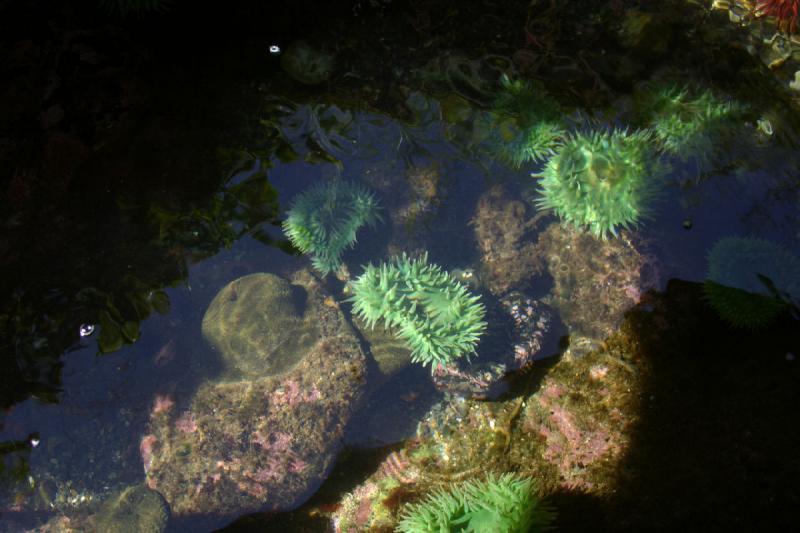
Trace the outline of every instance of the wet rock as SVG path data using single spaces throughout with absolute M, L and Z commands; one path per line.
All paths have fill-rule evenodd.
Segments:
M 169 517 L 169 509 L 165 500 L 158 492 L 149 489 L 142 485 L 136 485 L 110 497 L 103 505 L 96 517 L 96 530 L 111 533 L 158 533 L 164 531 Z
M 203 334 L 219 352 L 227 371 L 239 377 L 253 378 L 279 374 L 292 368 L 318 340 L 320 335 L 316 314 L 306 308 L 307 295 L 304 289 L 272 274 L 257 273 L 234 280 L 222 289 L 210 304 L 202 323 Z
M 262 510 L 283 511 L 296 507 L 318 488 L 330 469 L 340 448 L 344 428 L 362 395 L 367 361 L 354 334 L 338 307 L 310 273 L 303 271 L 292 280 L 306 291 L 306 312 L 318 326 L 321 335 L 293 367 L 280 375 L 230 382 L 210 382 L 202 385 L 185 410 L 172 403 L 152 412 L 149 431 L 141 440 L 140 449 L 149 486 L 165 495 L 175 515 L 211 514 L 230 515 Z M 279 285 L 274 279 L 267 283 Z
M 535 359 L 552 355 L 555 351 L 555 337 L 551 335 L 554 323 L 554 313 L 550 307 L 517 291 L 513 291 L 502 298 L 500 302 L 502 311 L 512 320 L 511 343 L 504 343 L 499 353 L 491 354 L 491 361 L 482 361 L 488 354 L 483 353 L 471 364 L 455 362 L 435 369 L 432 376 L 434 384 L 438 390 L 466 398 L 496 398 L 507 390 L 507 385 L 504 379 L 507 375 L 531 365 Z M 550 345 L 544 344 L 551 341 Z
M 538 251 L 547 262 L 547 268 L 554 281 L 554 286 L 546 302 L 557 309 L 563 321 L 570 329 L 570 336 L 601 340 L 611 334 L 623 318 L 624 312 L 638 302 L 642 293 L 658 285 L 658 271 L 655 259 L 642 253 L 631 240 L 628 232 L 622 232 L 619 238 L 606 240 L 598 239 L 586 232 L 553 223 L 541 235 L 537 245 Z
M 398 510 L 402 503 L 443 486 L 487 473 L 515 470 L 537 479 L 543 497 L 558 491 L 578 489 L 597 498 L 614 494 L 619 465 L 630 445 L 630 424 L 639 414 L 642 370 L 637 361 L 626 355 L 626 339 L 620 335 L 601 352 L 594 352 L 578 360 L 563 358 L 554 364 L 530 392 L 501 402 L 472 400 L 457 397 L 435 404 L 419 423 L 416 436 L 406 441 L 402 448 L 392 451 L 370 476 L 342 497 L 331 516 L 335 532 L 388 530 L 396 526 Z
M 480 197 L 472 223 L 475 230 L 475 237 L 482 256 L 482 279 L 491 292 L 499 295 L 513 288 L 520 288 L 542 269 L 542 264 L 529 236 L 535 228 L 538 219 L 530 214 L 528 206 L 522 201 L 511 198 L 502 186 L 495 186 Z
M 353 323 L 368 343 L 370 352 L 380 371 L 385 376 L 390 376 L 411 363 L 411 352 L 404 340 L 398 338 L 391 332 L 380 326 L 372 328 L 367 327 L 360 318 L 354 317 Z

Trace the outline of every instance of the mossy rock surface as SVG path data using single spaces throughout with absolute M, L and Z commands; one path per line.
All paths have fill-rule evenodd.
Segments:
M 159 533 L 165 530 L 170 512 L 167 503 L 161 494 L 142 485 L 135 485 L 125 489 L 120 493 L 112 495 L 103 505 L 96 518 L 97 531 L 109 533 Z
M 343 444 L 344 430 L 353 413 L 358 407 L 366 385 L 367 361 L 356 335 L 337 303 L 307 269 L 294 275 L 290 284 L 270 275 L 253 275 L 241 278 L 221 291 L 216 300 L 230 296 L 231 285 L 244 295 L 250 283 L 272 286 L 271 295 L 278 288 L 302 289 L 305 295 L 305 309 L 302 320 L 315 324 L 318 331 L 312 345 L 299 356 L 299 362 L 280 375 L 234 380 L 225 375 L 202 384 L 190 398 L 175 398 L 175 403 L 151 415 L 146 434 L 141 438 L 140 449 L 148 486 L 164 495 L 175 517 L 204 515 L 220 524 L 244 513 L 266 511 L 283 512 L 296 508 L 318 489 L 328 474 Z M 248 306 L 255 312 L 260 293 L 254 289 L 253 295 L 242 297 L 243 315 Z M 298 332 L 287 328 L 287 334 L 297 338 Z
M 202 328 L 203 335 L 218 350 L 228 372 L 242 378 L 255 378 L 281 374 L 293 368 L 320 338 L 317 314 L 308 308 L 306 290 L 275 275 L 266 273 L 256 273 L 234 280 L 223 288 L 212 301 L 203 319 Z

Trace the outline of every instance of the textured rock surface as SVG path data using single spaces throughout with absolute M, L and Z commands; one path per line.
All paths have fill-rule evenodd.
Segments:
M 547 302 L 558 310 L 563 321 L 570 329 L 574 348 L 579 337 L 600 341 L 612 333 L 622 320 L 624 312 L 638 302 L 642 293 L 651 288 L 657 287 L 659 280 L 658 266 L 654 258 L 640 251 L 640 246 L 634 243 L 629 232 L 621 232 L 620 238 L 605 240 L 599 239 L 588 233 L 553 223 L 539 237 L 537 253 L 546 259 L 548 270 L 555 283 Z
M 111 496 L 103 505 L 96 517 L 96 525 L 97 531 L 120 533 L 159 533 L 165 530 L 169 516 L 169 509 L 165 500 L 158 492 L 149 489 L 142 485 L 130 486 L 120 493 Z
M 140 449 L 149 486 L 165 495 L 175 515 L 212 514 L 229 515 L 261 510 L 289 510 L 302 503 L 321 484 L 334 462 L 345 426 L 362 394 L 366 359 L 353 332 L 333 299 L 326 295 L 316 279 L 304 270 L 293 280 L 305 289 L 308 297 L 306 314 L 319 326 L 321 337 L 292 369 L 281 375 L 233 382 L 210 382 L 202 385 L 185 409 L 179 409 L 175 403 L 161 400 L 161 409 L 154 408 L 148 433 L 141 440 Z
M 319 339 L 320 335 L 316 314 L 307 308 L 307 295 L 305 289 L 272 274 L 256 273 L 234 280 L 223 288 L 212 301 L 203 319 L 202 328 L 203 334 L 219 352 L 227 371 L 239 377 L 254 378 L 279 374 L 292 368 Z
M 385 329 L 380 325 L 371 328 L 367 327 L 361 319 L 354 317 L 353 322 L 355 326 L 369 344 L 369 349 L 381 373 L 386 376 L 392 375 L 406 366 L 411 363 L 411 352 L 406 343 L 402 339 L 398 339 L 393 333 Z
M 511 289 L 524 287 L 532 277 L 538 274 L 542 267 L 541 259 L 536 253 L 535 245 L 532 239 L 535 234 L 538 218 L 529 214 L 530 209 L 524 202 L 514 199 L 500 186 L 494 186 L 480 197 L 472 222 L 478 247 L 482 255 L 482 275 L 484 282 L 492 293 L 500 295 Z

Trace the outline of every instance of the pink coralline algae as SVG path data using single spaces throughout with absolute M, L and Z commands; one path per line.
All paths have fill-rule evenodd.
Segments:
M 303 389 L 298 381 L 292 379 L 288 379 L 283 382 L 281 387 L 271 393 L 268 397 L 272 405 L 293 407 L 302 403 L 311 403 L 320 399 L 321 395 L 316 386 Z
M 543 390 L 539 397 L 542 410 L 548 414 L 545 422 L 538 427 L 539 434 L 545 438 L 545 449 L 542 456 L 549 462 L 558 467 L 566 487 L 577 488 L 590 488 L 590 484 L 584 480 L 581 471 L 610 453 L 619 451 L 619 446 L 608 431 L 596 424 L 580 423 L 572 413 L 559 402 L 562 391 L 551 384 Z
M 248 476 L 255 481 L 263 482 L 280 479 L 288 472 L 297 474 L 303 472 L 308 465 L 292 448 L 293 437 L 289 434 L 282 432 L 269 433 L 261 430 L 255 430 L 251 436 L 251 442 L 260 446 L 268 457 L 266 467 L 257 470 L 254 474 Z
M 140 443 L 140 455 L 142 458 L 145 474 L 149 471 L 152 465 L 154 448 L 157 442 L 157 438 L 153 434 L 148 434 L 143 437 Z
M 252 433 L 250 440 L 265 450 L 275 453 L 283 453 L 290 452 L 292 437 L 290 434 L 281 432 L 271 433 L 260 430 L 257 430 Z
M 151 416 L 167 412 L 171 410 L 175 403 L 173 399 L 169 395 L 163 394 L 156 394 L 153 407 L 151 411 Z
M 267 483 L 271 481 L 280 479 L 284 474 L 282 466 L 277 458 L 270 458 L 267 463 L 267 465 L 251 473 L 245 473 L 246 476 L 255 481 L 261 483 Z
M 305 470 L 308 465 L 308 463 L 299 458 L 296 458 L 291 461 L 289 465 L 289 472 L 297 474 L 301 473 Z
M 197 431 L 197 425 L 193 415 L 187 411 L 182 414 L 175 422 L 175 428 L 184 433 L 193 433 Z

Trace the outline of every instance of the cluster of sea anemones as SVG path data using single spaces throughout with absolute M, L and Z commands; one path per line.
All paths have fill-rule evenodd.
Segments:
M 653 86 L 646 84 L 633 96 L 638 122 L 653 130 L 663 150 L 684 160 L 692 158 L 707 159 L 714 152 L 714 148 L 723 137 L 732 133 L 745 111 L 745 107 L 734 101 L 726 99 L 710 90 L 689 85 L 659 84 Z
M 758 16 L 770 16 L 775 18 L 776 23 L 780 30 L 790 33 L 794 33 L 797 28 L 798 15 L 800 11 L 800 0 L 757 0 L 755 11 Z

